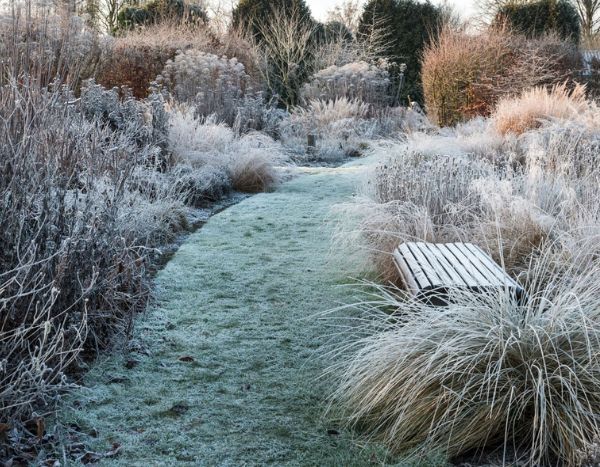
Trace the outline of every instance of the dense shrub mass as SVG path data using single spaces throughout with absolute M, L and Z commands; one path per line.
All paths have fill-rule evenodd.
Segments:
M 159 23 L 163 21 L 176 21 L 184 23 L 205 23 L 209 20 L 205 9 L 201 6 L 196 4 L 187 4 L 182 0 L 154 0 L 140 7 L 131 6 L 124 8 L 118 15 L 118 27 L 121 29 L 129 29 L 138 26 L 142 26 Z
M 333 65 L 315 73 L 307 84 L 302 88 L 302 97 L 306 102 L 312 99 L 333 100 L 344 98 L 351 100 L 357 100 L 380 107 L 384 107 L 391 104 L 393 100 L 389 67 L 385 61 L 377 64 L 372 64 L 362 61 L 339 66 Z
M 574 45 L 552 36 L 531 40 L 521 35 L 511 33 L 505 29 L 491 29 L 476 36 L 444 28 L 437 40 L 431 43 L 424 52 L 422 78 L 428 116 L 439 126 L 452 125 L 479 115 L 488 116 L 500 98 L 517 94 L 534 86 L 550 86 L 564 82 L 575 76 L 580 66 L 580 57 Z
M 6 124 L 1 131 L 0 191 L 2 230 L 0 234 L 3 247 L 0 262 L 0 290 L 3 318 L 0 330 L 3 360 L 0 395 L 3 422 L 12 416 L 27 415 L 38 403 L 50 401 L 54 391 L 65 385 L 64 372 L 79 359 L 82 351 L 105 348 L 115 331 L 126 332 L 133 312 L 143 310 L 148 293 L 145 272 L 149 262 L 146 247 L 162 243 L 177 229 L 181 230 L 185 224 L 184 206 L 175 193 L 152 193 L 145 183 L 137 185 L 134 180 L 156 163 L 160 155 L 161 116 L 156 112 L 148 122 L 145 116 L 162 108 L 129 100 L 119 102 L 114 95 L 100 94 L 96 88 L 84 89 L 79 105 L 68 105 L 74 98 L 67 90 L 58 89 L 50 92 L 26 81 L 26 88 L 13 84 L 0 89 L 0 112 Z M 155 212 L 144 220 L 143 230 L 136 229 L 141 213 L 137 211 L 142 203 Z M 111 106 L 109 116 L 101 109 L 102 105 Z M 34 108 L 35 118 L 28 117 Z
M 401 74 L 400 65 L 405 64 L 407 69 L 402 75 L 404 85 L 400 94 L 398 103 L 407 104 L 408 96 L 413 101 L 423 103 L 423 94 L 421 84 L 421 55 L 429 40 L 435 37 L 441 21 L 440 10 L 428 1 L 424 2 L 418 2 L 414 0 L 370 0 L 365 6 L 360 22 L 359 34 L 369 37 L 374 29 L 384 29 L 386 37 L 382 53 L 387 58 L 396 66 L 394 77 L 399 80 Z
M 280 178 L 276 166 L 286 162 L 280 146 L 265 135 L 247 134 L 214 121 L 214 114 L 221 115 L 234 104 L 226 102 L 224 89 L 237 88 L 245 78 L 243 65 L 208 54 L 198 55 L 225 67 L 209 70 L 203 79 L 218 71 L 240 79 L 217 85 L 218 77 L 204 83 L 206 92 L 223 93 L 217 103 L 199 99 L 196 92 L 190 107 L 182 107 L 174 100 L 186 87 L 174 80 L 173 94 L 151 92 L 145 99 L 137 99 L 132 91 L 145 95 L 152 73 L 169 54 L 152 63 L 130 52 L 148 40 L 147 48 L 162 51 L 206 45 L 205 36 L 190 34 L 193 29 L 175 29 L 169 24 L 158 25 L 106 44 L 109 51 L 121 44 L 127 52 L 111 58 L 122 66 L 133 57 L 143 76 L 130 69 L 112 69 L 113 83 L 133 86 L 108 89 L 92 81 L 83 81 L 81 73 L 89 69 L 89 51 L 99 44 L 96 39 L 84 42 L 88 32 L 74 29 L 73 43 L 50 27 L 57 19 L 12 17 L 0 21 L 0 78 L 0 220 L 3 226 L 0 232 L 0 424 L 13 430 L 9 441 L 19 439 L 19 425 L 55 402 L 59 394 L 71 385 L 69 376 L 83 366 L 82 362 L 130 333 L 134 314 L 144 309 L 150 293 L 148 271 L 160 254 L 159 248 L 175 240 L 176 236 L 187 229 L 191 208 L 206 206 L 235 190 L 251 192 L 269 190 Z M 2 436 L 0 456 L 9 456 Z M 58 65 L 43 53 L 56 54 Z
M 107 41 L 96 77 L 97 82 L 107 88 L 126 86 L 131 89 L 133 96 L 137 98 L 143 98 L 148 95 L 151 84 L 164 69 L 168 61 L 174 59 L 178 51 L 190 49 L 213 50 L 213 40 L 205 27 L 185 26 L 175 22 L 166 22 L 140 29 L 136 29 L 124 36 L 117 37 Z
M 249 83 L 249 77 L 245 72 L 244 66 L 234 58 L 222 57 L 192 49 L 178 54 L 173 60 L 168 62 L 158 79 L 159 83 L 164 85 L 168 91 L 178 102 L 194 103 L 199 116 L 206 117 L 214 114 L 218 119 L 227 123 L 233 125 L 237 116 L 238 109 L 247 93 L 250 94 Z
M 276 13 L 286 17 L 297 17 L 303 25 L 312 28 L 314 23 L 312 18 L 310 9 L 304 0 L 282 0 L 277 2 L 273 2 L 268 0 L 241 0 L 233 10 L 232 15 L 232 26 L 236 29 L 246 32 L 250 32 L 252 36 L 260 42 L 265 39 L 265 25 L 271 20 Z
M 500 23 L 507 21 L 512 28 L 530 38 L 535 38 L 554 33 L 564 40 L 579 42 L 581 33 L 580 19 L 576 7 L 566 0 L 537 0 L 532 2 L 510 2 L 500 7 L 496 15 L 495 22 Z

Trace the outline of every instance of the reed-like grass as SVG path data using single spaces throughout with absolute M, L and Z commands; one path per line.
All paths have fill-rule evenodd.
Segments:
M 592 257 L 584 252 L 570 260 L 573 267 L 558 266 L 553 255 L 546 255 L 534 266 L 527 284 L 530 300 L 520 306 L 503 290 L 479 294 L 456 291 L 452 296 L 452 304 L 446 308 L 432 307 L 379 287 L 362 307 L 366 313 L 332 370 L 338 378 L 338 385 L 333 397 L 334 403 L 341 408 L 346 422 L 371 438 L 382 441 L 397 453 L 417 455 L 441 451 L 451 458 L 468 453 L 474 455 L 498 448 L 508 462 L 522 461 L 529 465 L 578 465 L 582 451 L 588 450 L 600 433 L 600 301 L 600 270 Z M 587 263 L 588 267 L 582 274 L 577 262 Z

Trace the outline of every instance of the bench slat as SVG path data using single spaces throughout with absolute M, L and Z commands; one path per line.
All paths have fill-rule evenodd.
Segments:
M 404 258 L 397 248 L 393 253 L 394 260 L 396 265 L 400 271 L 404 279 L 405 284 L 410 292 L 414 295 L 416 295 L 419 293 L 420 287 L 415 279 L 412 271 L 406 262 Z
M 500 282 L 496 280 L 496 278 L 492 276 L 483 274 L 475 264 L 471 261 L 470 254 L 463 251 L 457 244 L 453 243 L 447 245 L 457 259 L 470 274 L 477 283 L 482 286 L 491 286 L 500 285 Z
M 478 246 L 471 244 L 467 244 L 469 248 L 478 259 L 501 281 L 503 285 L 506 285 L 514 287 L 517 289 L 522 290 L 522 287 L 512 278 L 480 248 Z
M 476 263 L 480 271 L 485 274 L 493 277 L 502 284 L 504 284 L 509 276 L 499 267 L 495 264 L 493 260 L 487 258 L 486 254 L 473 244 L 467 243 L 464 244 L 464 248 L 470 256 L 472 262 Z
M 451 274 L 449 274 L 447 269 L 433 253 L 427 248 L 427 244 L 423 242 L 418 242 L 413 244 L 419 251 L 420 255 L 426 259 L 431 267 L 435 270 L 439 279 L 439 285 L 443 286 L 455 282 Z
M 403 243 L 405 244 L 400 245 L 399 249 L 405 262 L 412 272 L 415 279 L 419 285 L 419 288 L 422 289 L 430 288 L 433 284 L 429 280 L 415 256 L 414 256 L 407 243 Z
M 428 254 L 436 260 L 439 265 L 443 268 L 447 275 L 449 279 L 449 284 L 453 286 L 469 286 L 456 271 L 454 267 L 448 260 L 441 252 L 437 246 L 425 243 L 422 243 L 424 249 L 426 249 Z
M 393 255 L 395 263 L 402 275 L 409 290 L 415 297 L 426 300 L 431 304 L 440 305 L 448 305 L 448 294 L 452 288 L 468 289 L 479 292 L 496 288 L 509 290 L 512 296 L 520 301 L 527 298 L 524 289 L 484 252 L 474 244 L 464 243 L 435 244 L 422 242 L 412 242 L 402 244 L 395 250 Z
M 461 277 L 467 286 L 475 288 L 480 285 L 473 277 L 469 271 L 468 272 L 457 257 L 454 254 L 447 244 L 440 244 L 436 246 L 438 246 L 443 254 L 448 258 L 448 260 L 454 267 L 457 272 Z
M 411 243 L 406 245 L 407 247 L 418 262 L 420 267 L 423 272 L 427 277 L 432 287 L 440 286 L 445 282 L 442 278 L 431 264 L 427 258 L 421 251 L 416 243 Z

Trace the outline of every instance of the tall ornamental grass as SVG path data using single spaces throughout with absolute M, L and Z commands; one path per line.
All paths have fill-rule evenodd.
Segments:
M 452 304 L 445 308 L 431 307 L 381 290 L 368 300 L 379 303 L 379 307 L 367 307 L 371 314 L 364 317 L 363 337 L 350 343 L 338 365 L 332 369 L 339 378 L 333 400 L 339 405 L 348 424 L 367 433 L 370 438 L 382 441 L 398 454 L 422 456 L 430 452 L 441 452 L 450 457 L 497 448 L 507 463 L 521 461 L 531 465 L 579 465 L 581 453 L 589 449 L 600 434 L 600 305 L 600 272 L 595 261 L 584 254 L 573 259 L 590 265 L 585 273 L 561 268 L 555 269 L 550 256 L 539 262 L 528 285 L 529 299 L 526 305 L 519 306 L 502 290 L 478 295 L 456 292 L 452 296 Z M 387 314 L 391 311 L 395 312 L 393 321 Z M 544 280 L 536 280 L 538 272 Z

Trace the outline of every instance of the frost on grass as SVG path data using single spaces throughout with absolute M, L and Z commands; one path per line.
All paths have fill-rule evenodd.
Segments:
M 352 435 L 322 417 L 330 384 L 319 377 L 325 369 L 317 354 L 331 336 L 311 314 L 351 299 L 346 288 L 338 286 L 346 276 L 326 262 L 332 226 L 326 222 L 330 206 L 349 197 L 362 168 L 344 167 L 336 169 L 316 169 L 281 186 L 276 192 L 253 196 L 211 218 L 208 223 L 184 244 L 157 277 L 157 299 L 154 306 L 137 322 L 129 355 L 113 355 L 97 364 L 86 378 L 87 388 L 73 394 L 73 409 L 62 414 L 62 421 L 78 423 L 84 430 L 93 426 L 100 436 L 86 440 L 92 450 L 102 451 L 116 439 L 123 447 L 120 457 L 105 461 L 108 465 L 159 464 L 167 460 L 178 463 L 218 465 L 226 464 L 323 465 L 359 466 L 386 460 L 386 451 L 374 444 L 356 446 Z M 137 362 L 131 370 L 124 367 L 129 359 Z
M 560 86 L 547 91 L 534 90 L 512 100 L 502 101 L 493 117 L 427 133 L 413 133 L 405 143 L 392 142 L 380 145 L 378 161 L 359 197 L 336 208 L 342 218 L 335 239 L 350 238 L 345 248 L 362 243 L 381 279 L 395 282 L 400 288 L 377 287 L 358 307 L 372 314 L 350 319 L 346 345 L 340 345 L 333 370 L 340 382 L 333 398 L 349 425 L 398 452 L 418 455 L 435 450 L 453 457 L 499 448 L 504 462 L 523 461 L 529 465 L 579 465 L 583 456 L 594 456 L 599 430 L 597 388 L 600 364 L 596 356 L 600 340 L 598 324 L 598 207 L 597 128 L 598 108 L 575 90 L 573 94 Z M 515 303 L 502 293 L 454 293 L 452 304 L 444 309 L 432 308 L 407 298 L 390 255 L 400 242 L 409 241 L 477 243 L 527 288 L 529 299 L 524 305 Z M 508 122 L 511 130 L 501 131 L 498 125 Z
M 251 132 L 240 136 L 231 128 L 222 123 L 217 123 L 214 116 L 208 119 L 195 118 L 194 109 L 186 106 L 180 106 L 172 110 L 172 120 L 169 138 L 169 143 L 177 163 L 189 168 L 187 182 L 193 184 L 194 178 L 192 174 L 195 168 L 216 175 L 209 179 L 197 177 L 199 184 L 195 189 L 207 193 L 225 191 L 224 176 L 228 178 L 231 189 L 246 192 L 258 192 L 270 190 L 279 180 L 280 173 L 277 167 L 286 163 L 286 157 L 281 145 L 263 133 Z M 209 181 L 214 181 L 214 187 L 206 186 Z
M 600 177 L 595 161 L 598 144 L 596 120 L 598 112 L 595 104 L 585 101 L 579 104 L 580 113 L 566 112 L 559 116 L 551 105 L 541 114 L 535 127 L 518 136 L 512 133 L 503 135 L 497 131 L 498 115 L 429 133 L 417 132 L 410 134 L 406 143 L 382 143 L 376 151 L 381 161 L 366 184 L 360 202 L 348 204 L 340 209 L 360 218 L 359 226 L 340 224 L 340 238 L 349 230 L 360 233 L 354 236 L 372 255 L 384 278 L 393 280 L 395 270 L 389 253 L 400 243 L 407 240 L 446 241 L 469 241 L 477 243 L 513 274 L 526 274 L 530 262 L 545 242 L 561 238 L 561 243 L 570 256 L 576 243 L 590 244 L 586 237 L 595 229 L 597 208 L 595 187 Z M 565 91 L 556 88 L 548 98 L 560 100 Z M 528 108 L 522 108 L 523 113 L 529 114 Z

